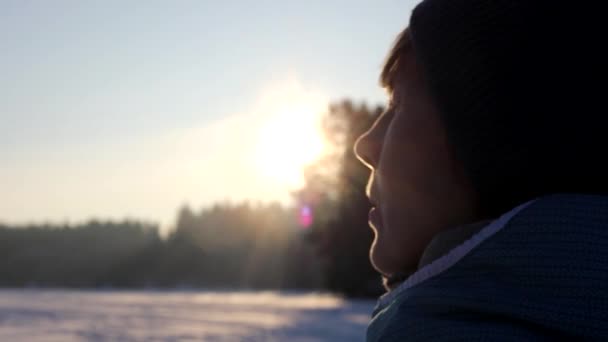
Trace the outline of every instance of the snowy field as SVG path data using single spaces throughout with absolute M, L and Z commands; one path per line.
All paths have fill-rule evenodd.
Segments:
M 209 341 L 363 341 L 365 329 L 374 305 L 374 301 L 348 301 L 328 295 L 320 294 L 265 292 L 130 291 L 11 290 L 10 290 L 0 290 L 0 341 Z

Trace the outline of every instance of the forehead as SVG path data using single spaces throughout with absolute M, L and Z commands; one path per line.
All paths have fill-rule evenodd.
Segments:
M 397 38 L 392 48 L 387 57 L 380 76 L 380 85 L 390 93 L 394 92 L 395 88 L 403 81 L 404 74 L 407 73 L 408 66 L 411 62 L 413 55 L 411 44 L 411 39 L 409 29 L 406 28 Z
M 411 50 L 409 50 L 401 56 L 398 66 L 394 71 L 390 79 L 390 83 L 386 84 L 384 87 L 389 97 L 393 98 L 402 95 L 412 89 L 412 87 L 419 87 L 423 86 L 423 82 L 420 71 L 417 64 L 416 59 Z

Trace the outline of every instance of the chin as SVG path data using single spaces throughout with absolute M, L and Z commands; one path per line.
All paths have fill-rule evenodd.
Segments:
M 409 264 L 405 262 L 406 260 L 404 255 L 396 254 L 391 254 L 390 252 L 400 251 L 402 246 L 395 245 L 395 241 L 384 239 L 376 233 L 376 236 L 370 248 L 370 260 L 372 265 L 382 276 L 390 278 L 398 275 L 411 274 L 417 270 L 417 262 L 413 264 Z
M 382 246 L 384 245 L 379 241 L 378 235 L 376 232 L 376 236 L 371 246 L 370 251 L 370 261 L 372 265 L 378 272 L 384 276 L 387 276 L 391 274 L 390 268 L 390 264 L 386 255 L 384 255 L 387 248 Z

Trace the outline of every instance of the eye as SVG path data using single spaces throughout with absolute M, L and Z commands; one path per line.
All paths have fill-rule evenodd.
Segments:
M 390 97 L 387 111 L 391 111 L 392 112 L 396 111 L 399 106 L 401 102 L 399 95 L 398 97 L 393 91 L 393 93 Z
M 390 110 L 395 107 L 396 103 L 396 96 L 392 95 L 389 98 L 388 105 L 388 109 L 386 110 Z
M 384 118 L 390 121 L 392 119 L 396 112 L 398 107 L 398 103 L 393 99 L 390 100 L 388 107 L 385 111 L 382 116 L 386 117 Z
M 377 131 L 383 132 L 387 129 L 391 122 L 395 114 L 395 109 L 391 107 L 388 107 L 378 118 L 375 125 Z
M 383 127 L 386 128 L 391 121 L 395 114 L 397 106 L 394 96 L 389 96 L 388 104 L 384 111 L 377 117 L 373 125 L 372 124 L 372 128 L 379 128 Z

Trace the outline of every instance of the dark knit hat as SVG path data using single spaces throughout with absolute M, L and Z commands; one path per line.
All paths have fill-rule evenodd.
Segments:
M 608 117 L 606 111 L 606 65 L 608 61 L 605 44 L 607 37 L 600 2 L 517 0 L 425 0 L 414 9 L 409 27 L 414 50 L 440 110 L 450 141 L 479 194 L 484 216 L 494 217 L 522 202 L 545 194 L 574 192 L 608 194 Z

